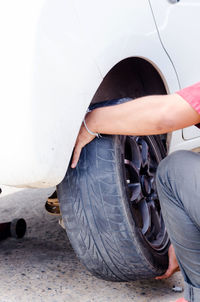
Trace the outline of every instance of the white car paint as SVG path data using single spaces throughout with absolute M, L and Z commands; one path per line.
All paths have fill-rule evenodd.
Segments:
M 0 155 L 0 183 L 13 186 L 32 187 L 49 187 L 58 184 L 65 175 L 79 128 L 87 108 L 104 77 L 115 64 L 128 57 L 141 57 L 152 63 L 160 74 L 168 92 L 176 92 L 180 87 L 175 68 L 176 62 L 172 62 L 161 43 L 154 20 L 151 8 L 147 0 L 120 0 L 98 1 L 86 0 L 82 2 L 78 0 L 9 0 L 0 2 L 0 36 L 1 40 L 0 55 L 0 90 L 1 108 L 0 131 L 1 142 Z M 199 139 L 189 140 L 190 146 L 182 139 L 182 131 L 177 131 L 172 136 L 170 144 L 171 150 L 184 147 L 192 149 L 199 145 Z M 185 70 L 177 70 L 182 84 Z M 179 47 L 179 41 L 175 47 Z M 183 64 L 189 64 L 183 60 Z
M 160 1 L 154 0 L 150 0 L 152 8 L 160 36 L 162 42 L 173 63 L 178 75 L 179 81 L 182 88 L 192 85 L 200 80 L 200 45 L 198 37 L 200 30 L 200 0 L 182 0 L 177 3 L 174 0 L 174 4 L 166 0 Z M 194 126 L 184 129 L 183 128 L 183 139 L 189 140 L 200 136 L 200 130 Z M 182 142 L 182 137 L 179 143 L 180 144 L 184 143 L 183 148 L 191 149 L 191 142 Z M 174 150 L 180 147 L 173 143 L 170 150 Z M 199 144 L 198 139 L 193 142 L 198 144 Z

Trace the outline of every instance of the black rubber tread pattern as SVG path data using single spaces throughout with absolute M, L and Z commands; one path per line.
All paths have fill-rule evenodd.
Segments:
M 135 225 L 131 214 L 123 180 L 121 150 L 123 136 L 104 136 L 100 139 L 95 139 L 83 149 L 77 168 L 73 169 L 69 168 L 67 174 L 62 182 L 58 187 L 58 197 L 60 202 L 62 215 L 70 241 L 78 257 L 91 273 L 106 280 L 117 281 L 122 281 L 135 280 L 145 278 L 150 278 L 163 273 L 167 267 L 167 248 L 162 255 L 155 252 L 142 238 Z

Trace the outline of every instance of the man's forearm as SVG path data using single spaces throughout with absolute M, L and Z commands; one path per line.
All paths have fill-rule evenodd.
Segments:
M 141 98 L 122 104 L 114 106 L 98 108 L 87 114 L 86 121 L 87 126 L 91 131 L 104 134 L 138 135 L 149 135 L 166 133 L 192 125 L 200 123 L 200 116 L 179 94 L 172 94 L 174 95 L 158 96 L 150 96 Z M 82 148 L 89 143 L 95 138 L 95 135 L 91 134 L 82 123 L 75 145 L 71 167 L 75 168 L 77 164 Z
M 150 96 L 141 98 L 115 106 L 109 107 L 105 107 L 96 109 L 85 118 L 88 126 L 92 131 L 100 133 L 109 134 L 138 135 L 145 135 L 166 133 L 198 123 L 199 123 L 199 114 L 184 100 L 179 95 L 175 94 L 174 95 L 160 96 Z

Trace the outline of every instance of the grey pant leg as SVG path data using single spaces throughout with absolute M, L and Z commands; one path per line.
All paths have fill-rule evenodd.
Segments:
M 165 158 L 160 164 L 157 171 L 157 185 L 164 221 L 176 253 L 185 282 L 185 299 L 190 302 L 200 302 L 200 155 L 189 151 L 177 151 Z

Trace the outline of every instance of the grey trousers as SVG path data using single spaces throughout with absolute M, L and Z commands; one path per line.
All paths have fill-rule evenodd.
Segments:
M 168 233 L 175 250 L 176 254 L 185 283 L 184 298 L 190 302 L 200 302 L 200 154 L 189 151 L 178 151 L 171 154 L 162 161 L 159 166 L 157 172 L 157 185 L 163 216 Z

